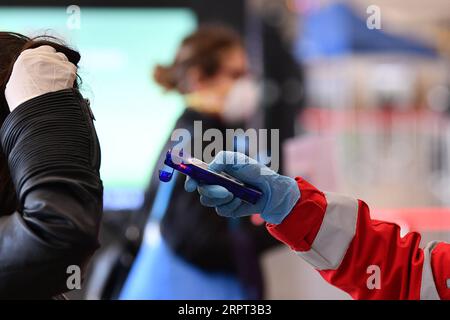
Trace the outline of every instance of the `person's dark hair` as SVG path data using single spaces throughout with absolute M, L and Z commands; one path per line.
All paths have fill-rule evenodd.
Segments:
M 76 51 L 70 48 L 57 38 L 46 36 L 31 38 L 25 36 L 21 34 L 10 32 L 0 32 L 0 127 L 2 126 L 5 119 L 10 112 L 5 96 L 5 88 L 11 74 L 13 66 L 21 52 L 27 49 L 36 48 L 43 45 L 48 45 L 53 47 L 58 52 L 64 53 L 70 62 L 77 65 L 80 59 L 80 54 Z M 8 167 L 8 163 L 2 149 L 0 151 L 0 216 L 13 213 L 18 208 L 18 204 L 15 190 L 13 185 Z M 73 87 L 78 88 L 79 83 L 76 81 Z
M 169 65 L 157 65 L 154 71 L 154 78 L 156 82 L 168 91 L 175 90 L 181 93 L 186 93 L 186 85 L 185 83 L 187 71 L 193 67 L 198 67 L 202 76 L 207 78 L 212 77 L 219 71 L 224 51 L 239 46 L 243 46 L 240 36 L 233 30 L 224 26 L 214 25 L 206 25 L 201 27 L 183 40 L 173 63 Z

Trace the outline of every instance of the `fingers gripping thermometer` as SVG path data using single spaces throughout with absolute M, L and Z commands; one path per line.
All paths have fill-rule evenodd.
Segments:
M 214 185 L 219 185 L 225 188 L 235 196 L 247 202 L 254 204 L 259 200 L 262 195 L 261 191 L 254 187 L 245 184 L 224 172 L 217 173 L 208 169 L 208 164 L 205 163 L 195 158 L 179 156 L 174 154 L 169 150 L 166 155 L 164 163 L 165 165 L 186 175 L 189 176 L 197 181 L 201 184 Z M 174 171 L 159 170 L 159 179 L 164 182 L 170 181 Z

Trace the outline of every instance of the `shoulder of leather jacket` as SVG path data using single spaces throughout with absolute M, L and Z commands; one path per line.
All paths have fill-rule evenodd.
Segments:
M 17 117 L 25 115 L 29 112 L 33 111 L 28 107 L 37 105 L 41 103 L 45 104 L 49 101 L 62 98 L 65 99 L 74 99 L 77 103 L 81 103 L 85 104 L 90 108 L 88 100 L 83 98 L 83 97 L 77 88 L 70 88 L 47 93 L 28 100 L 22 103 L 18 106 L 13 111 L 9 113 L 4 122 L 0 130 L 0 133 L 2 133 L 7 125 Z M 93 118 L 92 110 L 90 110 L 91 116 Z

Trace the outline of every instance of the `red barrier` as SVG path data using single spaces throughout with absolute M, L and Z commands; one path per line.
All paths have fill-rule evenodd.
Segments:
M 447 232 L 446 231 L 450 232 L 450 208 L 403 208 L 399 209 L 378 209 L 372 210 L 371 215 L 373 219 L 395 222 L 401 224 L 406 224 L 411 230 L 418 231 Z
M 409 110 L 405 111 L 391 110 L 340 110 L 317 108 L 309 108 L 305 109 L 300 116 L 300 120 L 307 131 L 314 132 L 329 133 L 346 132 L 355 130 L 363 132 L 377 131 L 381 128 L 386 129 L 390 127 L 399 127 L 412 124 L 419 125 L 420 130 L 433 132 L 437 127 L 445 127 L 449 125 L 449 119 L 445 114 L 426 110 Z

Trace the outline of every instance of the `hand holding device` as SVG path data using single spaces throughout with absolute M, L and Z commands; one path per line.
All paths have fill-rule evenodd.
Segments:
M 261 191 L 249 185 L 247 185 L 224 172 L 209 170 L 208 165 L 200 160 L 186 156 L 176 154 L 169 150 L 166 155 L 166 158 L 164 164 L 194 179 L 201 184 L 210 185 L 217 185 L 222 187 L 229 191 L 233 195 L 249 203 L 255 204 L 260 199 L 262 195 Z M 172 172 L 161 170 L 159 177 L 161 181 L 166 182 L 172 178 L 173 170 Z
M 236 217 L 247 216 L 256 213 L 260 213 L 262 218 L 269 223 L 278 224 L 288 215 L 300 197 L 300 192 L 296 181 L 292 178 L 280 175 L 255 160 L 248 157 L 240 153 L 225 151 L 218 154 L 208 167 L 211 170 L 217 172 L 224 172 L 236 178 L 245 183 L 257 187 L 262 193 L 261 198 L 254 204 L 242 201 L 242 199 L 236 197 L 225 188 L 218 185 L 208 185 L 202 184 L 194 179 L 187 177 L 185 185 L 186 191 L 191 192 L 197 189 L 201 196 L 200 200 L 203 205 L 210 207 L 215 207 L 218 214 L 222 216 L 231 217 Z
M 12 111 L 18 106 L 24 102 L 40 95 L 73 87 L 76 76 L 77 69 L 75 65 L 68 61 L 68 58 L 62 53 L 58 52 L 51 46 L 45 45 L 32 49 L 24 50 L 19 56 L 14 64 L 13 69 L 5 90 L 5 95 L 10 111 Z

